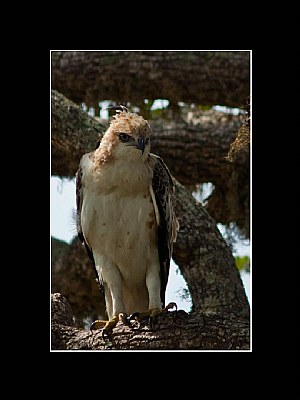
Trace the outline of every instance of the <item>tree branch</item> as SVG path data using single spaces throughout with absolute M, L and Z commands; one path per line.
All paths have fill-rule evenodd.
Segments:
M 79 162 L 83 154 L 94 149 L 96 142 L 104 131 L 105 127 L 78 107 L 77 105 L 59 93 L 52 90 L 51 95 L 51 159 L 52 175 L 65 176 L 74 176 L 78 168 Z
M 175 312 L 168 312 L 157 317 L 151 329 L 147 323 L 142 323 L 138 330 L 133 330 L 119 322 L 111 336 L 105 339 L 101 335 L 101 331 L 90 331 L 76 328 L 72 322 L 72 311 L 66 299 L 60 293 L 51 294 L 52 310 L 52 329 L 51 342 L 52 350 L 250 350 L 250 335 L 249 320 L 239 319 L 229 314 L 206 313 L 189 315 L 182 310 Z
M 179 267 L 187 283 L 193 302 L 193 307 L 194 311 L 202 312 L 206 311 L 232 313 L 245 317 L 249 317 L 250 313 L 249 304 L 246 296 L 241 278 L 235 264 L 235 260 L 230 250 L 218 229 L 215 222 L 202 205 L 196 201 L 194 197 L 181 185 L 177 182 L 175 182 L 176 189 L 175 202 L 176 215 L 180 224 L 180 229 L 178 233 L 176 243 L 174 243 L 173 258 Z
M 250 52 L 246 51 L 225 52 L 185 51 L 109 51 L 87 52 L 61 52 L 53 51 L 52 56 L 52 88 L 61 92 L 66 96 L 77 103 L 85 102 L 89 106 L 98 107 L 98 102 L 102 100 L 113 100 L 124 104 L 128 102 L 136 105 L 143 104 L 144 99 L 154 100 L 159 98 L 167 99 L 172 103 L 184 102 L 206 105 L 225 105 L 231 107 L 239 107 L 243 105 L 250 91 L 250 78 L 249 74 Z
M 235 140 L 236 134 L 242 122 L 240 117 L 232 116 L 226 116 L 220 112 L 210 110 L 204 112 L 197 125 L 178 122 L 149 121 L 152 128 L 151 151 L 161 156 L 169 166 L 172 173 L 180 182 L 186 185 L 192 185 L 203 182 L 212 182 L 216 184 L 220 181 L 220 176 L 229 175 L 226 171 L 229 164 L 226 159 L 231 143 Z M 75 104 L 56 91 L 52 90 L 51 104 L 52 108 L 52 122 L 51 126 L 52 134 L 52 175 L 74 176 L 80 159 L 83 154 L 94 149 L 97 141 L 101 138 L 108 126 L 108 122 L 102 124 L 96 119 L 90 116 Z

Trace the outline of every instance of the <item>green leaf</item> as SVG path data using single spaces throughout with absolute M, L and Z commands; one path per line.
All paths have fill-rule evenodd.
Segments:
M 250 272 L 250 258 L 247 256 L 236 256 L 235 259 L 236 265 L 239 271 L 245 270 L 243 271 L 247 272 Z

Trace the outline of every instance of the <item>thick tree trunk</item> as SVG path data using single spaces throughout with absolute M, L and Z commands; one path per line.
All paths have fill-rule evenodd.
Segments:
M 202 205 L 196 201 L 192 195 L 186 191 L 184 187 L 176 181 L 176 204 L 175 209 L 180 225 L 176 243 L 174 244 L 173 259 L 179 267 L 187 283 L 193 302 L 193 309 L 198 312 L 207 311 L 231 313 L 245 317 L 249 317 L 249 305 L 245 293 L 240 275 L 235 265 L 235 260 L 228 246 L 216 226 L 215 222 Z
M 74 325 L 71 307 L 61 294 L 55 292 L 52 296 L 52 316 L 51 349 L 56 350 L 250 350 L 250 330 L 249 321 L 230 314 L 205 312 L 188 314 L 183 311 L 168 312 L 157 316 L 151 328 L 147 322 L 141 324 L 138 330 L 133 330 L 119 322 L 110 337 L 102 338 L 100 331 L 89 331 L 76 328 Z
M 135 51 L 61 52 L 54 51 L 51 53 L 52 59 L 52 88 L 61 92 L 66 96 L 77 103 L 85 102 L 89 106 L 98 107 L 98 102 L 104 100 L 113 100 L 124 104 L 128 102 L 138 106 L 143 104 L 144 99 L 154 100 L 159 98 L 166 99 L 175 104 L 179 102 L 193 103 L 205 105 L 225 105 L 231 107 L 242 107 L 250 91 L 250 51 L 225 52 L 201 51 Z
M 187 186 L 207 182 L 213 183 L 215 187 L 214 191 L 206 206 L 210 213 L 218 223 L 228 224 L 235 221 L 242 234 L 249 239 L 249 211 L 250 205 L 249 196 L 249 139 L 244 147 L 236 145 L 235 158 L 239 162 L 234 162 L 228 158 L 228 153 L 242 123 L 239 117 L 227 117 L 216 111 L 210 110 L 203 113 L 199 124 L 195 125 L 182 122 L 180 123 L 150 121 L 153 131 L 151 143 L 152 152 L 161 156 L 168 166 L 173 176 L 183 184 Z M 67 176 L 74 176 L 77 169 L 81 156 L 85 153 L 93 150 L 106 128 L 104 124 L 100 124 L 96 119 L 89 116 L 75 104 L 67 99 L 56 91 L 52 91 L 52 137 L 52 175 Z M 243 157 L 237 157 L 243 153 Z

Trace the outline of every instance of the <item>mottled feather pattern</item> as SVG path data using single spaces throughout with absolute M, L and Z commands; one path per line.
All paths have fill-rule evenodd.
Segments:
M 165 303 L 165 291 L 168 280 L 170 264 L 173 248 L 173 244 L 176 240 L 179 225 L 175 215 L 173 203 L 174 187 L 173 181 L 170 173 L 167 167 L 161 158 L 151 153 L 149 154 L 150 164 L 154 164 L 153 172 L 152 185 L 156 200 L 160 215 L 160 223 L 158 227 L 158 246 L 160 263 L 161 281 L 161 294 L 162 302 Z
M 81 197 L 82 183 L 81 185 L 82 173 L 82 169 L 79 165 L 79 168 L 76 174 L 76 221 L 77 233 L 82 243 L 83 241 L 83 236 L 81 226 L 81 208 L 82 204 Z
M 82 169 L 79 165 L 79 168 L 76 174 L 76 208 L 77 206 L 76 215 L 76 224 L 78 236 L 80 240 L 85 246 L 87 253 L 89 257 L 93 263 L 95 269 L 95 263 L 93 255 L 92 250 L 89 246 L 84 238 L 81 225 L 81 219 L 82 197 Z M 96 272 L 96 276 L 97 274 L 97 270 Z

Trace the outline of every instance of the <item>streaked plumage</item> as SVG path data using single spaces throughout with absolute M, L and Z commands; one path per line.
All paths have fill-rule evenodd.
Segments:
M 94 151 L 83 156 L 76 175 L 77 227 L 78 234 L 95 266 L 100 282 L 104 288 L 107 311 L 110 321 L 121 313 L 129 314 L 150 309 L 160 309 L 164 306 L 166 285 L 168 280 L 170 261 L 179 226 L 175 215 L 173 203 L 174 185 L 169 171 L 161 158 L 149 152 L 151 129 L 147 121 L 124 108 L 115 115 L 98 148 Z

